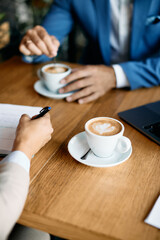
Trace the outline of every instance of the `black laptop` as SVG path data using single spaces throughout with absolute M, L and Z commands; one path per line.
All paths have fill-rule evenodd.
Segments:
M 160 101 L 156 101 L 158 102 L 155 102 L 144 105 L 118 113 L 119 117 L 134 127 L 141 132 L 154 141 L 158 144 L 160 145 Z

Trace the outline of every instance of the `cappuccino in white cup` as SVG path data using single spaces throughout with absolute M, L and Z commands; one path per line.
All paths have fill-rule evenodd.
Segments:
M 56 94 L 59 94 L 59 89 L 65 86 L 67 84 L 61 84 L 60 81 L 61 80 L 71 73 L 71 68 L 68 66 L 64 64 L 56 63 L 53 63 L 45 65 L 40 69 L 38 71 L 38 73 L 37 73 L 41 80 L 47 88 L 50 91 Z
M 85 130 L 88 144 L 94 154 L 100 157 L 110 157 L 113 153 L 115 149 L 121 153 L 127 152 L 130 148 L 131 147 L 131 143 L 129 139 L 123 136 L 124 131 L 124 127 L 122 123 L 119 121 L 115 119 L 107 117 L 99 117 L 91 119 L 85 123 Z

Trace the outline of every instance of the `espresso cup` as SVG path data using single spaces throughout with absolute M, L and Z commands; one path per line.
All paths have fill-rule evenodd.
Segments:
M 61 84 L 60 81 L 61 80 L 71 73 L 71 68 L 68 66 L 64 64 L 56 63 L 52 63 L 44 66 L 40 69 L 39 69 L 37 73 L 39 77 L 44 84 L 47 88 L 50 91 L 57 94 L 59 93 L 59 89 L 67 85 L 65 84 Z M 56 71 L 56 70 L 54 72 L 54 68 L 55 69 L 60 69 Z
M 85 123 L 85 131 L 88 144 L 91 149 L 93 153 L 99 157 L 110 157 L 113 153 L 115 150 L 121 153 L 125 153 L 126 152 L 130 149 L 131 145 L 131 144 L 130 140 L 126 137 L 123 136 L 124 130 L 124 125 L 119 121 L 115 119 L 107 117 L 99 117 L 91 119 Z

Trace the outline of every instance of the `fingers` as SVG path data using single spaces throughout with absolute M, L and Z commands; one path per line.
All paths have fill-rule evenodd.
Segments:
M 62 82 L 59 83 L 65 84 L 69 83 L 75 80 L 83 78 L 88 77 L 91 75 L 87 67 L 82 67 L 84 68 L 79 68 L 79 69 L 75 71 L 71 71 L 73 72 L 64 79 L 60 81 Z
M 35 41 L 32 41 L 30 37 L 26 36 L 22 39 L 19 49 L 23 54 L 28 55 L 41 55 L 42 53 L 41 49 L 38 48 L 34 42 Z
M 43 118 L 50 119 L 50 115 L 51 114 L 47 113 L 43 116 L 41 117 Z
M 27 47 L 24 43 L 25 40 L 22 40 L 22 41 L 19 48 L 20 52 L 21 52 L 25 55 L 27 55 L 27 56 L 32 54 L 32 53 Z
M 58 48 L 60 44 L 58 40 L 53 36 L 50 36 L 43 27 L 39 26 L 37 26 L 36 25 L 35 30 L 37 33 L 37 34 L 40 38 L 45 44 L 45 45 L 47 48 L 50 55 L 55 56 L 57 55 Z
M 29 116 L 27 114 L 23 114 L 21 117 L 19 122 L 26 122 L 31 120 Z
M 53 132 L 54 131 L 51 123 L 50 115 L 51 114 L 47 113 L 45 115 L 37 119 L 34 119 L 34 121 L 31 121 L 30 125 L 31 124 L 33 123 L 36 129 L 36 127 L 37 127 L 42 129 L 46 135 L 46 136 L 50 136 Z
M 41 121 L 41 124 L 47 125 L 46 126 L 48 130 L 48 133 L 51 134 L 52 134 L 54 130 L 51 123 L 50 115 L 51 114 L 47 113 L 45 115 L 38 119 L 36 119 Z
M 45 114 L 45 115 L 39 118 L 35 119 L 34 123 L 35 121 L 36 123 L 36 121 L 40 123 L 41 124 L 46 124 L 50 123 L 51 124 L 50 114 L 48 113 Z
M 91 69 L 91 67 L 90 66 L 86 66 L 72 72 L 71 74 L 61 81 L 61 83 L 65 83 L 68 84 L 68 85 L 60 89 L 59 92 L 62 93 L 70 92 L 75 90 L 79 90 L 70 96 L 65 99 L 69 102 L 71 102 L 77 100 L 80 104 L 92 101 L 95 99 L 96 99 L 102 94 L 98 86 L 97 85 L 97 78 L 93 77 L 94 72 L 95 74 L 95 69 Z
M 41 53 L 42 55 L 42 53 L 46 55 L 50 55 L 49 50 L 48 52 L 47 46 L 44 41 L 43 41 L 35 30 L 29 30 L 28 33 L 29 37 L 31 41 L 31 44 L 28 45 L 29 50 L 31 46 L 34 46 L 35 51 L 37 51 L 38 52 L 39 50 L 39 56 Z M 48 34 L 47 33 L 47 38 L 50 38 Z M 31 48 L 32 52 L 34 51 Z M 38 48 L 38 51 L 37 50 Z
M 51 49 L 50 47 L 51 45 L 49 42 L 48 45 L 49 50 L 55 57 L 57 55 L 58 49 L 60 45 L 60 42 L 53 36 L 51 36 L 52 46 L 55 48 Z
M 78 103 L 81 104 L 88 103 L 93 101 L 99 98 L 99 96 L 98 92 L 93 92 L 92 88 L 91 87 L 89 91 L 89 89 L 85 89 L 76 93 L 71 96 L 67 97 L 67 99 L 66 100 L 70 102 L 74 101 L 78 99 Z M 90 91 L 90 95 L 89 93 Z
M 91 87 L 87 87 L 77 92 L 66 98 L 67 101 L 70 102 L 74 101 L 79 99 L 80 101 L 80 99 L 90 95 L 94 93 L 94 89 L 93 86 L 89 86 Z
M 82 99 L 79 99 L 78 103 L 81 104 L 88 103 L 93 101 L 99 98 L 99 94 L 95 92 L 96 93 L 91 94 L 91 95 L 86 97 Z
M 59 93 L 63 93 L 70 92 L 76 90 L 81 89 L 88 86 L 92 85 L 92 81 L 91 78 L 83 78 L 85 79 L 75 81 L 64 87 L 59 90 Z
M 53 36 L 50 36 L 43 27 L 39 26 L 36 26 L 35 28 L 28 30 L 26 34 L 22 40 L 20 45 L 19 49 L 23 54 L 28 55 L 39 55 L 44 54 L 48 56 L 49 57 L 53 57 L 57 55 L 57 52 L 60 44 L 58 40 Z

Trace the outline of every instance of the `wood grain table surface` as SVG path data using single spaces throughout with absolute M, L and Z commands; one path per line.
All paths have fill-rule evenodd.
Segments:
M 5 62 L 0 64 L 0 102 L 13 104 L 35 106 L 51 106 L 52 110 L 50 113 L 52 122 L 54 129 L 54 133 L 50 142 L 38 152 L 32 161 L 30 173 L 30 186 L 27 200 L 21 216 L 18 222 L 24 225 L 36 228 L 67 239 L 84 240 L 109 240 L 113 239 L 126 240 L 160 240 L 160 234 L 159 230 L 144 223 L 146 217 L 160 193 L 160 147 L 155 143 L 127 124 L 122 121 L 125 127 L 125 136 L 129 137 L 132 143 L 133 152 L 130 158 L 125 162 L 114 167 L 106 168 L 99 168 L 89 167 L 78 162 L 72 158 L 68 152 L 67 148 L 69 140 L 75 135 L 83 131 L 85 122 L 91 118 L 101 116 L 106 116 L 115 118 L 120 120 L 117 113 L 121 111 L 155 101 L 160 100 L 160 87 L 156 87 L 149 89 L 141 89 L 133 91 L 125 90 L 113 90 L 94 102 L 82 105 L 75 103 L 68 103 L 64 100 L 59 100 L 51 99 L 41 96 L 33 90 L 33 85 L 38 79 L 36 72 L 43 64 L 37 64 L 33 65 L 22 62 L 20 57 L 15 57 Z M 66 63 L 73 68 L 79 66 L 76 64 Z

